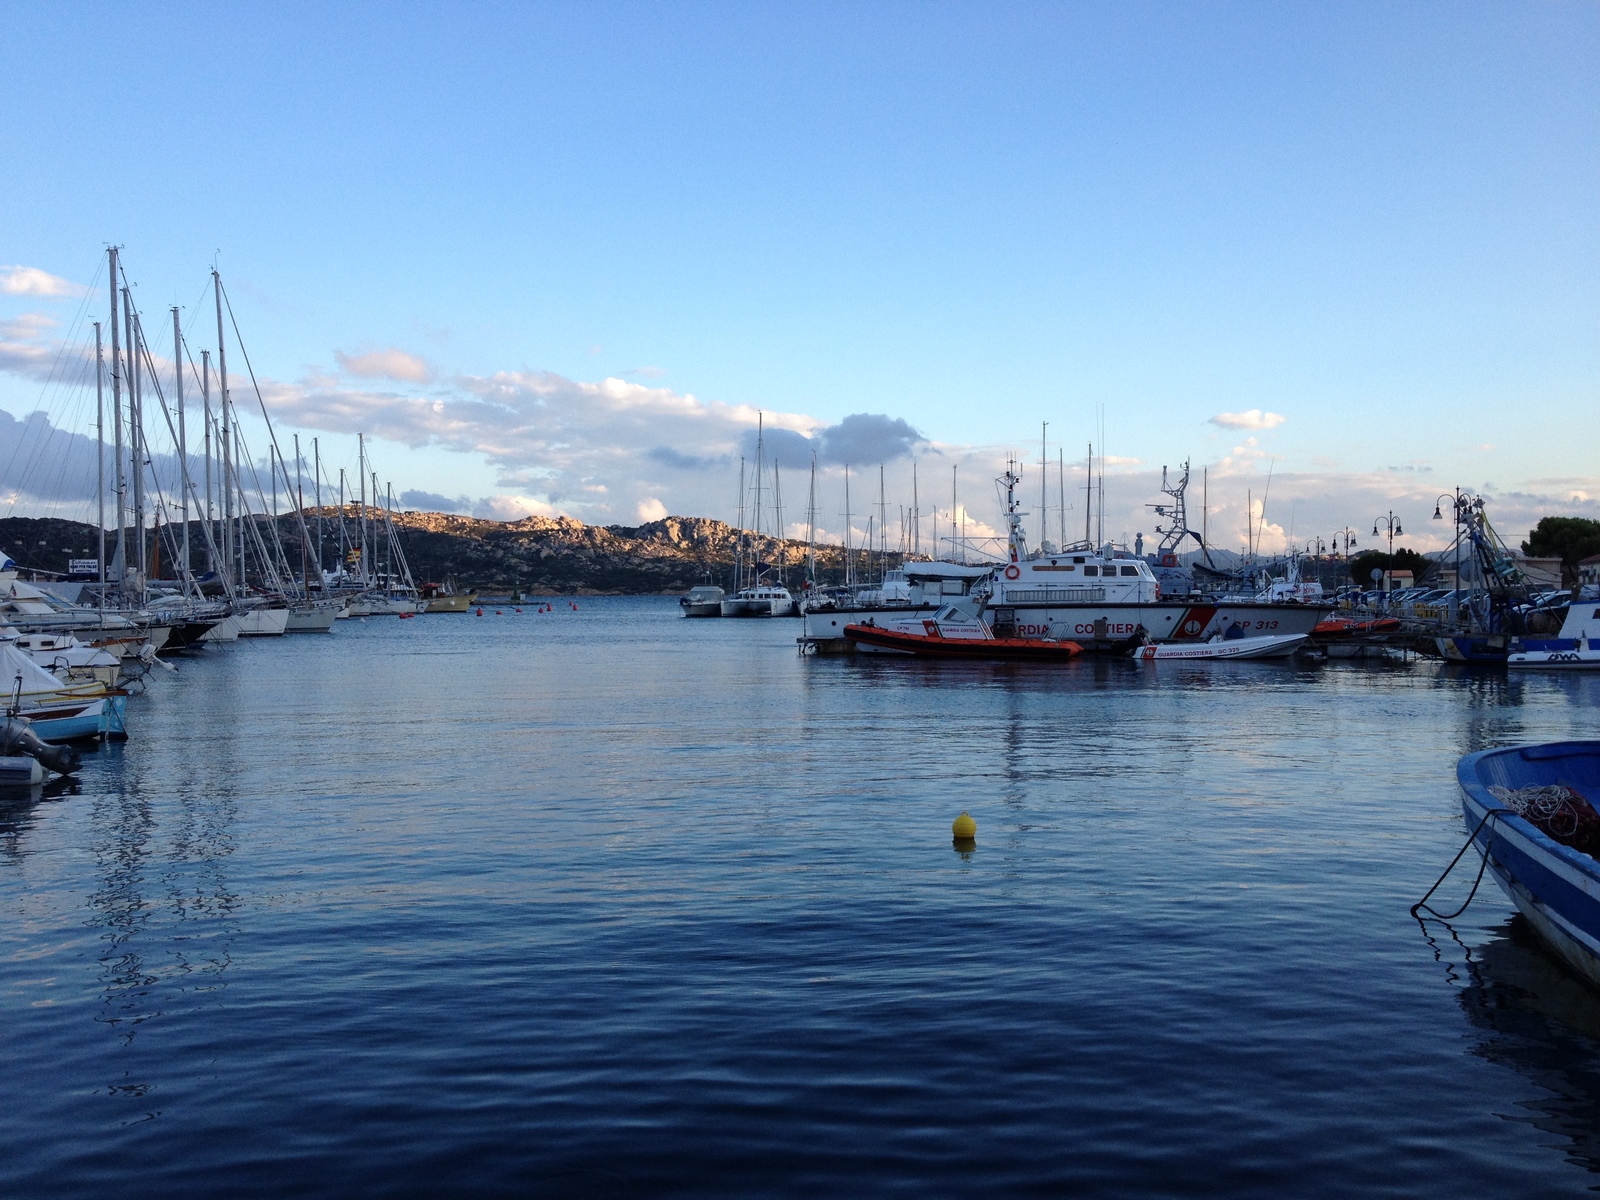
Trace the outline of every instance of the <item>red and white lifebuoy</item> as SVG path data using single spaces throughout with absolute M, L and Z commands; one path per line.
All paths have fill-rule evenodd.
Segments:
M 1009 580 L 1017 580 L 1020 576 L 1020 568 L 1014 564 L 1006 566 L 1004 572 L 1005 578 Z

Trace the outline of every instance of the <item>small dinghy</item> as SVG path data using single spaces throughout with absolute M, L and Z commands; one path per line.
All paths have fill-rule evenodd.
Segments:
M 921 632 L 905 628 L 910 622 L 901 622 L 899 628 L 886 628 L 870 622 L 846 625 L 842 634 L 858 651 L 916 656 L 984 660 L 1067 661 L 1082 653 L 1082 647 L 1074 642 L 1040 638 L 999 638 L 983 621 L 964 617 L 948 606 L 933 617 L 920 620 Z
M 1308 641 L 1308 635 L 1290 634 L 1229 638 L 1222 634 L 1202 643 L 1176 642 L 1151 643 L 1135 648 L 1134 657 L 1142 661 L 1195 660 L 1231 660 L 1281 658 L 1291 655 Z
M 1600 741 L 1572 741 L 1490 750 L 1460 758 L 1457 771 L 1466 823 L 1490 873 L 1542 938 L 1591 983 L 1600 987 L 1600 859 L 1600 815 L 1593 802 L 1600 799 Z

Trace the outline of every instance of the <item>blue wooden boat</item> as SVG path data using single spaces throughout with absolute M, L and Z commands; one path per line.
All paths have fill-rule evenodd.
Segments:
M 1600 860 L 1558 841 L 1497 799 L 1490 788 L 1520 789 L 1563 785 L 1593 803 L 1600 802 L 1600 741 L 1569 741 L 1483 751 L 1460 758 L 1457 770 L 1465 819 L 1489 871 L 1540 936 L 1563 958 L 1595 986 L 1600 986 Z

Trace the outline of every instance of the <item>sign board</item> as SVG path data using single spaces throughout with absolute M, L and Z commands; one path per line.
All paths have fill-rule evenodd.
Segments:
M 98 559 L 69 559 L 68 566 L 68 573 L 76 575 L 81 574 L 94 575 L 98 576 L 100 567 Z

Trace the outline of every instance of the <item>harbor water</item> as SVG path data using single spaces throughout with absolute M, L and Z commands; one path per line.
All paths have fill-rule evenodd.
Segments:
M 0 1114 L 0 1193 L 7 1195 L 524 1195 L 1566 1195 L 1600 1186 L 1600 1001 L 1542 952 L 1491 882 L 1457 922 L 1421 925 L 1407 914 L 1465 839 L 1453 774 L 1458 755 L 1492 745 L 1596 734 L 1600 676 L 1475 673 L 1426 662 L 1076 663 L 1042 666 L 797 656 L 794 620 L 684 621 L 669 598 L 556 601 L 553 612 L 340 621 L 333 635 L 252 642 L 193 656 L 129 704 L 130 742 L 90 752 L 74 791 L 0 806 L 0 984 L 8 1100 Z M 965 809 L 979 824 L 975 851 L 953 849 L 949 823 Z M 1447 911 L 1471 886 L 1469 862 L 1434 901 Z

